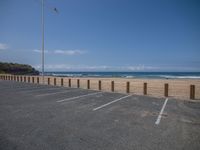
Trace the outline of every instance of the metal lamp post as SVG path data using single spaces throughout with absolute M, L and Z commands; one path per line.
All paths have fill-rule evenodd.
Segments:
M 42 0 L 42 21 L 41 19 L 42 25 L 42 51 L 41 49 L 42 53 L 42 57 L 41 55 L 42 59 L 41 57 L 42 61 L 42 84 L 44 84 L 44 0 Z

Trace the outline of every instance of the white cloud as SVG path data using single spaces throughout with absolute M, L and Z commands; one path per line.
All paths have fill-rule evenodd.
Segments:
M 73 55 L 80 55 L 86 53 L 86 51 L 80 50 L 50 50 L 52 51 L 48 50 L 45 50 L 45 53 L 56 54 L 58 54 L 59 56 L 59 54 L 72 56 Z M 41 53 L 41 50 L 37 49 L 32 50 L 37 53 Z
M 38 49 L 34 49 L 33 51 L 37 53 L 41 53 L 42 51 Z M 47 50 L 43 51 L 46 53 L 49 53 L 49 51 Z
M 155 70 L 159 69 L 159 67 L 149 66 L 142 65 L 138 65 L 136 66 L 127 66 L 123 67 L 123 71 L 125 68 L 125 70 L 132 71 L 142 71 Z
M 3 43 L 0 43 L 0 50 L 4 50 L 8 49 L 8 45 Z
M 115 66 L 97 65 L 78 65 L 62 64 L 49 64 L 45 65 L 45 70 L 48 71 L 152 71 L 159 70 L 159 67 L 147 66 L 142 65 L 134 66 Z M 41 69 L 41 65 L 36 65 L 38 66 L 34 66 L 35 68 L 40 70 Z
M 71 55 L 80 55 L 85 53 L 85 51 L 79 50 L 54 50 L 54 53 L 57 54 Z

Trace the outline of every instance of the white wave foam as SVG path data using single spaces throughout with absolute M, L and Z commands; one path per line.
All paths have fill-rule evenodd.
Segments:
M 160 75 L 160 77 L 165 78 L 175 79 L 173 78 L 177 79 L 175 78 L 180 79 L 200 79 L 200 76 L 174 76 L 170 75 L 172 76 L 168 75 Z

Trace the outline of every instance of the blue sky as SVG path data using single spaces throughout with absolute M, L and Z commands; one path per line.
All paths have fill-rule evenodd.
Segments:
M 200 0 L 45 0 L 45 70 L 48 71 L 200 71 Z M 40 70 L 41 66 L 41 5 L 40 0 L 0 0 L 0 61 L 30 64 Z M 59 10 L 58 14 L 53 11 L 54 6 Z

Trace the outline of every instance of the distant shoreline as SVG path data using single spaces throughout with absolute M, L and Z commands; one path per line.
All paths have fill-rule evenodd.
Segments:
M 45 75 L 60 77 L 82 77 L 103 78 L 117 78 L 134 79 L 200 79 L 200 72 L 45 72 Z

